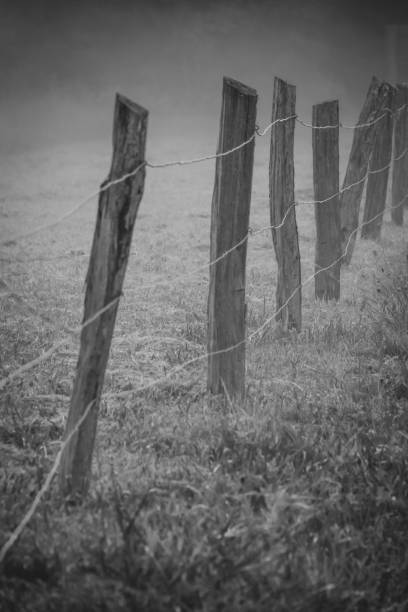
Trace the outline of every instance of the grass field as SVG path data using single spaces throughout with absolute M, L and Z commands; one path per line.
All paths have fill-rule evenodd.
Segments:
M 313 281 L 303 289 L 303 332 L 284 335 L 274 324 L 260 340 L 247 346 L 247 398 L 240 406 L 210 399 L 206 392 L 206 358 L 174 374 L 172 368 L 206 353 L 206 316 L 210 213 L 214 162 L 148 171 L 145 194 L 140 209 L 101 402 L 91 493 L 81 507 L 66 507 L 52 486 L 23 534 L 6 556 L 0 575 L 0 610 L 147 610 L 152 612 L 200 610 L 263 611 L 408 611 L 408 559 L 405 546 L 408 533 L 408 277 L 406 269 L 406 229 L 393 226 L 387 213 L 380 243 L 358 240 L 352 264 L 342 271 L 341 300 L 335 305 L 315 302 Z M 53 463 L 63 434 L 78 351 L 78 337 L 70 331 L 81 323 L 84 283 L 96 213 L 96 198 L 63 223 L 1 249 L 1 378 L 40 354 L 58 340 L 66 340 L 51 357 L 4 388 L 0 402 L 0 542 L 2 546 L 27 511 Z M 28 152 L 2 159 L 0 214 L 2 233 L 11 236 L 62 215 L 102 182 L 109 168 L 109 146 L 93 144 Z M 272 315 L 275 307 L 276 265 L 269 230 L 249 240 L 247 267 L 248 332 L 253 331 Z M 268 225 L 267 140 L 257 141 L 250 226 L 255 230 Z M 297 207 L 303 280 L 314 272 L 315 231 L 313 206 Z M 310 152 L 305 137 L 297 145 L 296 190 L 298 199 L 313 199 Z M 198 141 L 183 139 L 158 148 L 160 159 L 177 159 L 210 152 L 216 147 L 204 138 Z M 350 144 L 342 142 L 342 171 Z M 147 391 L 137 390 L 157 380 Z M 114 395 L 128 390 L 124 400 Z

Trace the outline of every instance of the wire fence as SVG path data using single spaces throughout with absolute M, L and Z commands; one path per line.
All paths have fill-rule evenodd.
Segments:
M 262 131 L 257 127 L 253 135 L 248 139 L 227 151 L 197 158 L 157 163 L 144 162 L 138 165 L 136 169 L 114 180 L 105 182 L 102 186 L 57 219 L 26 232 L 0 242 L 0 246 L 4 246 L 31 236 L 37 233 L 55 226 L 65 220 L 72 215 L 93 198 L 113 186 L 123 182 L 134 176 L 145 166 L 153 168 L 161 168 L 173 166 L 189 165 L 219 158 L 233 153 L 248 145 L 257 135 L 265 136 L 275 124 L 297 119 L 302 125 L 316 129 L 337 128 L 343 127 L 352 129 L 371 126 L 377 123 L 389 114 L 395 115 L 405 109 L 408 105 L 403 105 L 394 111 L 387 109 L 378 117 L 372 121 L 351 126 L 345 126 L 341 123 L 328 126 L 314 126 L 298 119 L 297 114 L 278 119 L 268 124 Z M 193 276 L 217 264 L 235 250 L 242 246 L 249 238 L 268 231 L 277 230 L 283 227 L 291 211 L 295 206 L 310 205 L 323 205 L 340 196 L 345 192 L 366 181 L 369 175 L 381 173 L 391 168 L 394 162 L 403 158 L 408 152 L 408 146 L 397 156 L 393 157 L 389 163 L 379 169 L 371 169 L 369 165 L 364 175 L 357 181 L 343 187 L 338 191 L 324 199 L 316 200 L 297 200 L 288 207 L 281 222 L 276 225 L 268 225 L 255 231 L 251 229 L 243 238 L 216 258 L 186 273 L 174 276 L 170 279 L 162 280 L 151 283 L 143 283 L 138 286 L 138 290 L 151 289 L 159 286 L 176 284 L 180 281 Z M 68 343 L 66 338 L 55 343 L 46 351 L 34 359 L 19 367 L 0 380 L 0 390 L 4 389 L 6 385 L 48 359 L 61 347 Z M 72 335 L 79 333 L 117 303 L 121 295 L 106 305 L 81 325 L 69 331 Z M 378 215 L 358 226 L 350 235 L 346 251 L 336 263 L 344 258 L 347 252 L 350 241 L 357 231 L 382 215 L 383 211 Z M 292 297 L 269 320 L 273 320 L 287 305 Z M 24 301 L 23 297 L 7 286 L 8 294 L 17 295 Z M 406 198 L 405 195 L 401 203 L 387 208 L 398 208 Z M 237 349 L 242 343 L 230 348 L 220 352 Z M 201 360 L 210 356 L 208 353 L 197 360 Z M 313 275 L 308 282 L 314 279 L 316 275 Z M 219 355 L 218 351 L 210 355 Z M 317 274 L 325 270 L 321 269 Z M 258 333 L 257 329 L 254 334 Z
M 270 123 L 262 130 L 258 127 L 250 138 L 230 150 L 197 158 L 156 163 L 145 161 L 134 170 L 117 179 L 107 182 L 68 211 L 56 219 L 25 232 L 0 241 L 0 246 L 6 246 L 55 226 L 74 214 L 89 201 L 102 192 L 136 175 L 143 167 L 160 168 L 193 164 L 215 159 L 234 153 L 249 144 L 258 136 L 265 136 L 275 124 L 293 120 L 306 127 L 314 129 L 331 129 L 335 128 L 356 129 L 372 126 L 390 113 L 394 116 L 408 106 L 404 105 L 395 110 L 385 109 L 384 113 L 372 121 L 354 125 L 339 124 L 326 126 L 316 126 L 303 121 L 294 115 L 278 119 Z M 244 344 L 248 344 L 260 338 L 299 291 L 314 280 L 318 275 L 337 265 L 346 255 L 354 235 L 365 226 L 383 215 L 386 210 L 391 210 L 402 206 L 408 198 L 408 191 L 397 204 L 387 206 L 375 216 L 359 224 L 350 234 L 345 248 L 339 257 L 329 265 L 316 271 L 300 284 L 277 310 L 243 340 L 226 348 L 211 353 L 206 352 L 172 368 L 163 376 L 135 389 L 114 393 L 110 392 L 102 395 L 103 398 L 125 399 L 154 387 L 193 365 L 214 356 L 233 351 Z M 291 210 L 297 205 L 322 205 L 340 196 L 344 192 L 364 182 L 370 174 L 376 174 L 388 170 L 394 162 L 403 158 L 408 152 L 408 147 L 382 168 L 374 169 L 368 168 L 367 172 L 357 181 L 344 187 L 334 194 L 322 200 L 308 200 L 292 202 L 279 224 L 266 226 L 255 231 L 251 231 L 238 242 L 217 258 L 194 270 L 163 281 L 140 285 L 140 289 L 151 288 L 165 284 L 176 284 L 180 279 L 189 277 L 216 264 L 246 242 L 250 236 L 254 236 L 263 232 L 280 229 L 284 225 Z M 91 402 L 68 436 L 62 443 L 49 472 L 28 511 L 0 550 L 0 564 L 15 543 L 31 519 L 42 498 L 50 487 L 53 479 L 58 470 L 63 452 L 72 437 L 78 430 L 88 415 L 94 402 Z M 68 342 L 66 338 L 55 343 L 46 351 L 34 359 L 19 367 L 0 380 L 0 390 L 4 389 L 6 385 L 46 360 Z M 118 303 L 120 296 L 118 296 L 75 329 L 69 331 L 73 333 L 79 333 Z M 2 294 L 18 295 L 3 282 L 6 291 Z
M 178 366 L 176 370 L 171 370 L 161 382 L 173 374 L 186 367 L 211 356 L 229 352 L 236 349 L 244 343 L 259 335 L 287 306 L 296 293 L 321 273 L 338 264 L 347 254 L 350 243 L 355 234 L 361 229 L 383 215 L 385 210 L 391 210 L 403 205 L 408 196 L 408 191 L 398 204 L 386 206 L 379 214 L 359 224 L 350 234 L 344 252 L 333 262 L 327 267 L 321 268 L 300 285 L 280 308 L 257 329 L 253 332 L 248 339 L 223 350 L 205 354 Z M 245 236 L 242 240 L 214 260 L 190 272 L 175 277 L 170 280 L 140 286 L 141 289 L 152 288 L 165 284 L 177 284 L 180 280 L 191 276 L 217 263 L 244 243 L 250 236 L 282 227 L 289 213 L 289 207 L 280 224 L 266 226 Z M 0 390 L 4 389 L 6 385 L 48 359 L 61 347 L 67 344 L 69 339 L 65 338 L 54 344 L 46 351 L 34 359 L 21 366 L 0 380 Z M 95 321 L 119 301 L 121 296 L 119 296 L 97 311 L 94 315 L 77 327 L 71 330 L 71 334 L 78 334 L 86 327 Z M 322 204 L 328 200 L 302 202 L 306 204 Z M 153 383 L 136 391 L 141 392 L 159 383 Z

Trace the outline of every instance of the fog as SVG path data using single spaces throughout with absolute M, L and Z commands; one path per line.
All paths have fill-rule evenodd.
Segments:
M 297 86 L 298 114 L 310 119 L 312 104 L 339 97 L 342 121 L 355 121 L 372 75 L 386 79 L 388 69 L 384 51 L 384 25 L 404 19 L 403 9 L 394 3 L 391 8 L 371 2 L 331 2 L 276 0 L 221 0 L 215 1 L 161 0 L 127 1 L 123 0 L 68 2 L 31 0 L 8 2 L 1 1 L 0 39 L 0 67 L 2 78 L 0 97 L 0 154 L 30 149 L 99 140 L 110 141 L 114 95 L 117 90 L 149 109 L 149 151 L 178 136 L 207 145 L 216 138 L 220 109 L 222 77 L 227 74 L 258 90 L 258 122 L 262 127 L 270 120 L 273 77 L 280 76 Z

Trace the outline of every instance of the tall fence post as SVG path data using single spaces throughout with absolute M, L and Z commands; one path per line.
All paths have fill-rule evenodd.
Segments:
M 376 239 L 380 238 L 383 214 L 386 204 L 387 188 L 389 172 L 389 164 L 391 163 L 392 151 L 393 114 L 389 111 L 394 108 L 394 94 L 395 90 L 390 84 L 383 82 L 379 91 L 379 113 L 384 116 L 376 123 L 371 156 L 369 166 L 370 173 L 367 180 L 366 198 L 363 217 L 363 224 L 361 232 L 361 237 L 365 239 Z
M 117 311 L 118 299 L 121 294 L 128 258 L 133 229 L 144 188 L 144 159 L 148 111 L 118 94 L 116 98 L 113 134 L 113 154 L 109 178 L 101 186 L 101 190 L 108 183 L 136 170 L 140 166 L 140 170 L 125 180 L 109 187 L 100 193 L 96 224 L 87 277 L 84 311 L 84 321 L 88 321 L 98 312 L 113 301 L 112 306 L 82 329 L 78 362 L 65 434 L 66 439 L 87 410 L 89 411 L 84 421 L 65 447 L 61 461 L 60 484 L 62 494 L 74 497 L 80 497 L 85 494 L 89 486 L 93 449 L 96 432 L 99 403 Z
M 395 98 L 396 116 L 394 123 L 394 156 L 392 180 L 392 204 L 391 215 L 392 219 L 396 225 L 403 225 L 404 198 L 408 190 L 408 151 L 406 151 L 408 144 L 408 85 L 402 85 L 398 84 Z
M 294 137 L 296 102 L 296 87 L 278 78 L 274 79 L 274 93 L 272 109 L 272 120 L 270 154 L 270 175 L 269 179 L 270 193 L 270 218 L 272 226 L 282 226 L 272 230 L 272 236 L 278 267 L 278 278 L 276 295 L 277 319 L 281 321 L 284 330 L 294 327 L 297 331 L 301 331 L 301 268 L 297 226 L 296 222 L 294 186 Z M 293 118 L 281 122 L 273 123 L 288 116 Z M 288 304 L 281 308 L 289 300 Z
M 365 183 L 363 179 L 367 172 L 369 160 L 372 148 L 373 137 L 375 132 L 375 124 L 362 127 L 356 127 L 354 131 L 353 140 L 340 198 L 341 232 L 341 252 L 345 254 L 341 262 L 349 265 L 354 250 L 359 219 L 360 205 Z M 371 81 L 365 101 L 359 117 L 357 125 L 370 124 L 378 117 L 378 100 L 380 81 L 374 76 Z
M 245 274 L 247 244 L 245 239 L 248 233 L 253 166 L 257 94 L 255 90 L 224 76 L 222 108 L 218 148 L 218 154 L 225 152 L 252 138 L 249 143 L 232 153 L 217 158 L 214 189 L 212 203 L 210 259 L 214 261 L 242 240 L 240 245 L 210 267 L 210 275 L 208 307 L 208 390 L 215 394 L 226 392 L 231 397 L 239 399 L 245 394 Z
M 340 267 L 341 245 L 339 195 L 334 195 L 339 193 L 339 113 L 338 100 L 326 102 L 313 106 L 313 125 L 324 129 L 313 129 L 313 160 L 314 196 L 316 201 L 330 199 L 322 203 L 315 203 L 316 234 L 315 275 L 315 298 L 328 300 L 333 299 L 338 300 L 340 296 Z

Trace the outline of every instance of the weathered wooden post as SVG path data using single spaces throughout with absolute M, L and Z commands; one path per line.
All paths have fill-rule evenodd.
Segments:
M 373 138 L 375 131 L 375 124 L 362 127 L 356 127 L 354 131 L 352 146 L 344 179 L 340 199 L 341 229 L 341 252 L 345 254 L 341 262 L 349 265 L 354 250 L 359 219 L 360 205 L 365 183 L 364 178 L 367 172 L 369 159 L 372 148 Z M 370 124 L 378 118 L 378 99 L 380 82 L 377 78 L 373 77 L 362 109 L 357 124 Z M 352 188 L 348 187 L 354 184 Z
M 394 124 L 394 156 L 392 182 L 392 202 L 391 217 L 395 224 L 399 225 L 403 225 L 404 197 L 408 191 L 408 151 L 405 150 L 408 148 L 408 85 L 397 85 L 395 100 L 396 114 Z
M 317 202 L 331 198 L 327 201 L 315 204 L 316 234 L 315 273 L 315 298 L 328 300 L 333 299 L 338 300 L 340 296 L 340 267 L 341 245 L 339 195 L 339 113 L 338 100 L 326 102 L 313 106 L 313 125 L 317 127 L 313 129 L 313 157 L 314 197 Z
M 278 278 L 276 295 L 277 319 L 281 322 L 284 329 L 294 328 L 301 331 L 301 272 L 300 257 L 294 200 L 294 137 L 296 102 L 296 88 L 280 79 L 275 77 L 272 113 L 272 123 L 280 119 L 291 117 L 291 119 L 276 123 L 271 127 L 270 162 L 270 174 L 269 178 L 270 194 L 270 214 L 271 226 L 282 226 L 272 230 L 272 236 L 278 267 Z M 290 299 L 289 303 L 282 309 L 283 305 Z
M 144 160 L 148 111 L 121 95 L 116 96 L 113 136 L 113 155 L 109 177 L 101 186 L 96 224 L 86 283 L 84 323 L 113 301 L 113 305 L 82 328 L 79 357 L 65 434 L 67 438 L 88 407 L 93 405 L 82 424 L 66 445 L 61 461 L 60 484 L 62 494 L 80 498 L 88 490 L 100 398 L 117 311 L 118 299 L 121 294 L 135 220 L 143 192 L 145 175 Z M 107 184 L 135 171 L 135 174 L 111 186 Z
M 379 90 L 379 113 L 385 115 L 376 123 L 373 143 L 372 154 L 370 160 L 369 167 L 370 173 L 367 180 L 366 198 L 363 217 L 363 223 L 361 233 L 361 237 L 365 239 L 378 239 L 380 235 L 381 231 L 383 213 L 386 203 L 387 186 L 389 173 L 389 164 L 391 163 L 392 145 L 393 115 L 389 110 L 394 108 L 394 95 L 395 89 L 389 83 L 382 83 Z
M 214 261 L 242 240 L 241 245 L 210 267 L 210 275 L 208 307 L 208 390 L 215 394 L 226 392 L 230 397 L 239 399 L 244 395 L 245 385 L 245 275 L 247 245 L 245 238 L 248 233 L 253 166 L 257 94 L 255 90 L 229 78 L 223 78 L 223 95 L 218 150 L 219 155 L 251 139 L 246 145 L 229 154 L 217 158 L 214 190 L 212 202 L 210 258 Z

